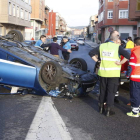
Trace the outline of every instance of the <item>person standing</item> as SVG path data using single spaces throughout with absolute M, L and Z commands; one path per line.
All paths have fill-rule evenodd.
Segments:
M 99 69 L 98 74 L 100 78 L 100 90 L 99 103 L 100 103 L 99 107 L 99 111 L 100 113 L 104 113 L 104 110 L 106 116 L 114 115 L 115 113 L 116 112 L 112 111 L 112 108 L 114 104 L 115 91 L 117 91 L 117 87 L 118 89 L 120 75 L 121 65 L 126 62 L 129 58 L 130 57 L 129 53 L 122 48 L 122 47 L 117 44 L 116 44 L 119 37 L 119 33 L 116 31 L 112 31 L 110 35 L 110 41 L 106 43 L 101 44 L 101 45 L 93 50 L 91 51 L 95 53 L 91 55 L 90 55 L 95 62 L 100 62 L 100 66 Z M 120 55 L 123 55 L 124 57 L 124 58 L 120 63 Z M 105 101 L 107 107 L 105 111 L 104 109 L 104 105 Z M 98 59 L 97 59 L 96 55 L 98 55 Z M 100 58 L 101 61 L 99 61 Z
M 134 46 L 135 46 L 131 51 L 131 55 L 128 68 L 127 75 L 128 76 L 130 77 L 130 100 L 132 108 L 132 111 L 127 113 L 128 116 L 133 117 L 139 117 L 140 113 L 140 37 L 138 37 L 134 39 Z
M 65 35 L 65 37 L 63 37 L 63 42 L 66 44 L 63 45 L 63 49 L 71 50 L 71 45 L 68 41 L 68 39 Z M 62 54 L 64 58 L 64 59 L 68 61 L 70 57 L 70 53 L 68 52 L 62 52 Z
M 50 46 L 50 53 L 55 56 L 58 57 L 59 57 L 59 52 L 57 51 L 62 50 L 60 51 L 71 53 L 71 50 L 69 49 L 64 49 L 58 45 L 57 41 L 57 37 L 54 37 L 53 39 L 53 43 L 52 43 L 48 46 Z
M 45 45 L 46 47 L 45 41 L 46 43 L 46 36 L 45 35 L 41 35 L 39 40 L 36 42 L 35 47 L 39 47 L 44 48 Z
M 134 48 L 134 44 L 131 37 L 128 37 L 127 40 L 126 49 L 130 49 Z

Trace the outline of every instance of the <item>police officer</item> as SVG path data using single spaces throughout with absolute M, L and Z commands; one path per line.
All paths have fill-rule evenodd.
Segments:
M 62 45 L 63 49 L 71 50 L 71 44 L 69 42 L 67 37 L 65 35 L 63 38 L 64 45 L 63 43 L 63 47 Z M 62 54 L 64 58 L 64 59 L 68 61 L 70 57 L 70 53 L 68 52 L 64 52 L 63 50 Z
M 121 65 L 126 62 L 129 58 L 130 57 L 129 53 L 117 44 L 116 44 L 119 37 L 119 33 L 115 30 L 111 32 L 110 37 L 110 41 L 106 43 L 104 43 L 92 50 L 91 51 L 89 54 L 95 62 L 100 62 L 100 66 L 99 69 L 98 74 L 100 78 L 100 86 L 99 107 L 99 111 L 100 113 L 104 113 L 104 110 L 106 116 L 114 115 L 115 113 L 116 112 L 112 111 L 112 107 L 114 104 L 115 91 L 117 91 L 117 87 L 118 89 L 120 75 Z M 124 58 L 120 63 L 120 55 L 124 56 Z M 105 110 L 104 105 L 105 101 L 107 106 Z M 98 60 L 96 56 L 96 55 L 98 55 Z

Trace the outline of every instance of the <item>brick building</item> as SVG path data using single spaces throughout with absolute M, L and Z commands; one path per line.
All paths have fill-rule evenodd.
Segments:
M 136 21 L 137 21 L 137 36 L 140 36 L 140 1 L 136 0 L 129 0 L 129 20 Z
M 61 15 L 59 13 L 51 11 L 50 13 L 49 11 L 49 28 L 47 36 L 49 37 L 53 37 L 57 35 L 62 35 L 66 33 L 67 24 L 66 23 L 65 19 L 61 17 Z
M 49 22 L 49 10 L 50 10 L 48 6 L 45 5 L 45 0 L 31 0 L 32 11 L 31 16 L 31 27 L 29 28 L 27 27 L 25 31 L 26 33 L 25 39 L 27 40 L 31 40 L 29 39 L 34 38 L 36 40 L 38 40 L 40 36 L 40 35 L 47 34 L 48 30 Z
M 98 23 L 99 28 L 101 28 L 101 39 L 103 43 L 109 36 L 111 30 L 112 31 L 114 29 L 118 31 L 119 31 L 121 38 L 124 39 L 128 37 L 129 36 L 133 37 L 132 38 L 136 37 L 137 23 L 134 21 L 129 21 L 128 18 L 128 13 L 129 1 L 127 0 L 99 0 L 99 4 Z
M 25 33 L 25 27 L 29 27 L 31 26 L 30 19 L 31 9 L 30 0 L 0 0 L 0 35 L 6 35 L 10 30 L 15 29 L 21 31 L 24 37 Z

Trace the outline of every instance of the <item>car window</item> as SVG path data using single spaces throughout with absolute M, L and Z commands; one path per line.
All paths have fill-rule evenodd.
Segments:
M 0 50 L 0 59 L 7 59 L 7 54 L 4 52 Z
M 77 43 L 75 41 L 71 40 L 68 42 L 73 43 Z
M 22 64 L 27 65 L 27 64 L 16 58 L 10 55 L 8 55 L 7 60 L 18 63 Z
M 83 41 L 85 40 L 83 39 L 77 39 Z

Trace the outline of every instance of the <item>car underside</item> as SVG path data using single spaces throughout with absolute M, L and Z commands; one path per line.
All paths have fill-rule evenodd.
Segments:
M 45 51 L 44 52 L 44 48 L 39 47 L 35 47 L 25 43 L 23 43 L 23 39 L 20 34 L 19 31 L 13 30 L 11 34 L 11 31 L 7 36 L 1 37 L 0 38 L 0 63 L 2 67 L 1 66 L 0 73 L 0 85 L 8 86 L 13 87 L 18 87 L 18 90 L 21 91 L 25 90 L 30 91 L 34 94 L 47 95 L 48 95 L 51 90 L 59 89 L 61 97 L 66 95 L 70 96 L 77 96 L 86 94 L 90 92 L 93 88 L 96 82 L 96 77 L 97 76 L 92 73 L 87 71 L 87 66 L 86 62 L 82 59 L 76 58 L 69 63 L 66 61 L 56 57 L 52 55 Z

